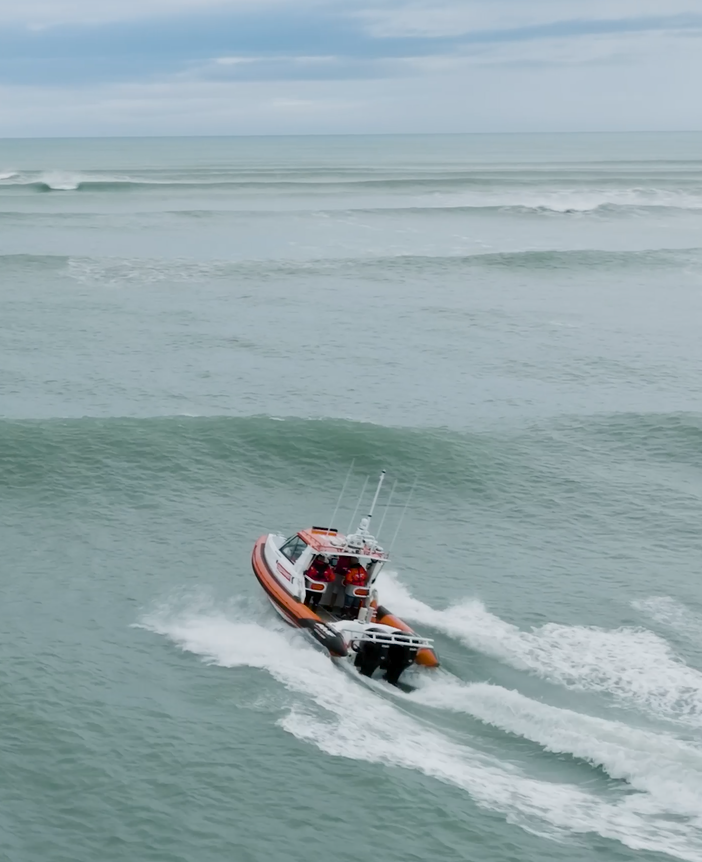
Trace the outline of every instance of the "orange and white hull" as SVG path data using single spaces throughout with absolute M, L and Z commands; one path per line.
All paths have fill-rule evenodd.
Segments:
M 291 625 L 305 630 L 334 657 L 343 657 L 347 655 L 347 649 L 343 637 L 329 626 L 309 607 L 281 584 L 280 579 L 266 554 L 266 546 L 269 536 L 262 536 L 257 541 L 252 552 L 252 565 L 254 573 L 275 609 L 283 619 Z
M 385 644 L 403 641 L 412 644 L 413 663 L 425 667 L 437 667 L 439 662 L 435 652 L 427 643 L 426 639 L 419 638 L 410 626 L 381 605 L 376 608 L 370 608 L 367 621 L 350 621 L 341 619 L 327 622 L 304 602 L 304 583 L 296 573 L 294 568 L 280 553 L 273 535 L 259 537 L 253 548 L 252 563 L 254 574 L 277 612 L 288 624 L 303 630 L 320 645 L 335 659 L 349 659 L 353 665 L 360 641 L 379 640 Z

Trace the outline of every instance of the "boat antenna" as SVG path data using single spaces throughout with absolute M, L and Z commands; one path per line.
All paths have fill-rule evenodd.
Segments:
M 380 492 L 386 473 L 386 471 L 382 469 L 371 507 L 367 517 L 368 517 L 369 521 L 372 518 L 374 511 Z
M 383 515 L 380 525 L 377 532 L 376 536 L 378 539 L 382 531 L 385 520 L 389 510 L 390 506 L 397 484 L 397 480 L 395 480 L 392 487 Z
M 340 505 L 355 463 L 355 458 L 354 458 L 349 468 L 338 499 L 334 511 L 327 528 L 327 536 L 333 528 L 333 524 Z
M 415 488 L 417 484 L 418 476 L 416 476 L 413 484 L 404 507 L 401 517 L 394 535 L 388 553 L 389 556 L 391 553 L 398 535 L 406 513 L 408 507 L 413 495 Z
M 357 503 L 353 513 L 349 527 L 347 531 L 350 534 L 354 522 L 356 517 L 357 512 L 367 485 L 369 477 L 367 476 L 364 483 Z

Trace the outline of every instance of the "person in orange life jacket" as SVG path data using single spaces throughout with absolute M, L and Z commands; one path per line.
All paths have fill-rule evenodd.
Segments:
M 344 587 L 363 587 L 367 585 L 368 574 L 365 568 L 360 564 L 358 560 L 352 558 L 350 561 L 345 573 L 344 582 Z M 344 612 L 349 615 L 353 616 L 357 612 L 361 602 L 361 597 L 346 593 L 344 600 Z
M 317 555 L 308 569 L 306 573 L 307 577 L 316 582 L 327 583 L 334 581 L 335 577 L 334 573 L 331 567 L 322 555 Z M 314 608 L 316 608 L 319 604 L 323 591 L 315 591 L 309 590 L 306 592 L 305 603 Z

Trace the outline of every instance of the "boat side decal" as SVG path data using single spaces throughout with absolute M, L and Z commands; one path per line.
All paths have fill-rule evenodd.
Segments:
M 292 576 L 287 570 L 284 566 L 282 566 L 280 562 L 276 562 L 276 566 L 279 573 L 290 582 L 292 580 Z
M 278 612 L 282 614 L 293 626 L 308 629 L 315 639 L 321 644 L 335 657 L 344 657 L 347 653 L 346 646 L 340 634 L 322 622 L 316 613 L 298 599 L 287 592 L 277 581 L 263 553 L 266 536 L 262 536 L 255 544 L 252 556 L 252 565 L 255 575 Z

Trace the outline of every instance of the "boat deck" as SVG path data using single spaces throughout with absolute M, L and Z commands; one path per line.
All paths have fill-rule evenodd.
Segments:
M 322 621 L 326 623 L 337 622 L 343 618 L 337 613 L 333 613 L 326 608 L 319 606 L 316 608 L 312 608 Z

